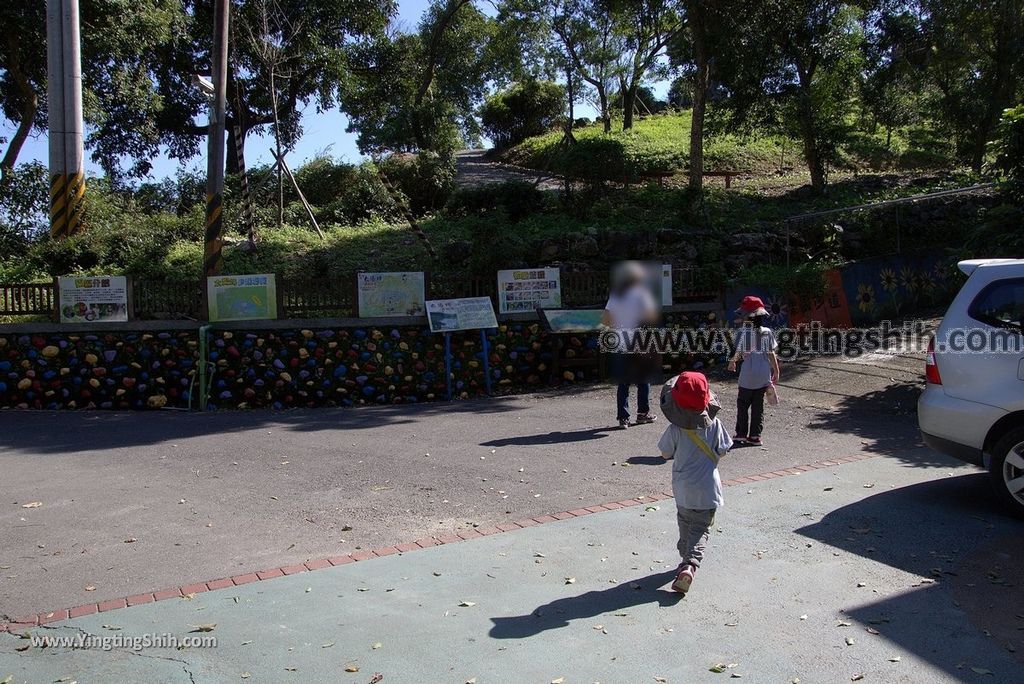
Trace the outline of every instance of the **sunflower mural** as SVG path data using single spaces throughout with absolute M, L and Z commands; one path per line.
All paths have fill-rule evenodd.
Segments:
M 879 275 L 882 289 L 888 292 L 894 292 L 900 283 L 895 272 L 892 268 L 886 267 L 881 270 Z
M 875 291 L 873 285 L 866 283 L 860 283 L 858 286 L 857 298 L 856 298 L 858 309 L 865 313 L 869 313 L 873 312 L 876 304 Z
M 911 266 L 903 266 L 900 271 L 900 285 L 906 290 L 908 294 L 916 293 L 916 282 L 915 278 L 916 272 Z

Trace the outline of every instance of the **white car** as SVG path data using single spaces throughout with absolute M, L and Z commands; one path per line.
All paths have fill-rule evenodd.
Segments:
M 995 490 L 1008 509 L 1019 516 L 1024 516 L 1024 325 L 1024 259 L 978 259 L 959 262 L 958 266 L 968 277 L 946 313 L 929 346 L 926 361 L 926 387 L 918 402 L 918 418 L 923 440 L 932 449 L 984 467 L 988 470 Z

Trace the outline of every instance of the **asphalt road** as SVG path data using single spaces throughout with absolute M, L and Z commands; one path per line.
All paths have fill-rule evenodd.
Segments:
M 443 532 L 508 521 L 661 491 L 669 487 L 669 472 L 657 457 L 656 443 L 664 424 L 614 430 L 614 390 L 603 385 L 579 389 L 465 402 L 343 410 L 212 413 L 0 413 L 0 613 L 14 617 L 393 544 Z M 913 407 L 924 363 L 917 356 L 787 363 L 783 368 L 782 405 L 768 410 L 764 447 L 735 449 L 722 463 L 723 479 L 868 451 L 916 467 L 940 469 L 948 465 L 919 444 Z M 731 378 L 712 378 L 728 423 L 734 419 L 735 384 Z

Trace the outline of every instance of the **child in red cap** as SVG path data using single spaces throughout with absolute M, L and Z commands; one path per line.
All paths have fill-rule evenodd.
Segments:
M 661 409 L 670 423 L 658 443 L 662 458 L 673 460 L 672 486 L 677 508 L 677 519 L 680 535 L 677 547 L 682 560 L 671 588 L 680 593 L 687 593 L 704 556 L 704 551 L 717 508 L 724 503 L 718 465 L 719 458 L 733 446 L 728 431 L 716 416 L 719 406 L 704 375 L 698 372 L 687 371 L 672 379 L 662 388 Z

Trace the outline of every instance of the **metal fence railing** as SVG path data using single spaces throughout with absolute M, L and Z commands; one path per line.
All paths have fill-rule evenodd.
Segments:
M 306 280 L 278 277 L 279 318 L 353 317 L 358 315 L 356 274 L 349 274 L 332 278 Z M 128 277 L 132 318 L 138 320 L 202 319 L 203 315 L 203 283 L 200 279 L 173 281 Z M 54 283 L 0 283 L 0 316 L 48 316 L 56 319 L 56 287 Z M 562 305 L 571 308 L 602 306 L 606 300 L 609 276 L 607 271 L 564 271 L 561 275 Z M 427 298 L 488 297 L 495 301 L 497 286 L 495 277 L 449 275 L 427 275 Z M 696 268 L 684 266 L 673 268 L 673 299 L 677 302 L 715 299 L 719 293 L 716 287 L 701 287 L 696 281 Z

